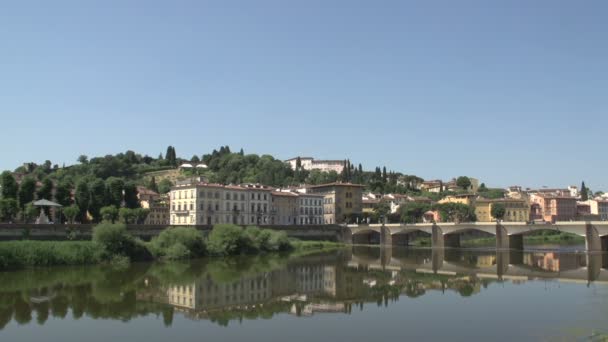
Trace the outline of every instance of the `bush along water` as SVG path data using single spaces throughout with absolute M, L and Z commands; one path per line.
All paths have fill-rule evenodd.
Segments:
M 75 265 L 106 263 L 122 267 L 132 261 L 145 261 L 157 259 L 177 260 L 197 258 L 207 255 L 214 256 L 222 256 L 291 251 L 296 247 L 300 249 L 305 246 L 304 242 L 290 240 L 286 233 L 252 226 L 245 228 L 235 225 L 226 224 L 214 226 L 207 239 L 200 231 L 192 227 L 170 227 L 147 243 L 130 235 L 125 224 L 102 223 L 93 228 L 93 237 L 91 241 L 20 241 L 0 242 L 0 270 L 20 268 L 30 266 Z

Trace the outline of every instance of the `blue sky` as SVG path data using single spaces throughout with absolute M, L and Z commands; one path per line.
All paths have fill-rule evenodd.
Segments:
M 470 174 L 491 185 L 564 186 L 584 181 L 594 190 L 608 190 L 606 137 L 608 120 L 608 1 L 513 0 L 337 1 L 142 1 L 3 1 L 0 5 L 0 114 L 2 124 L 0 169 L 13 169 L 25 161 L 74 163 L 80 153 L 92 156 L 131 150 L 156 156 L 171 143 L 180 157 L 199 155 L 225 144 L 254 153 L 267 153 L 283 159 L 299 155 L 341 159 L 348 158 L 370 170 L 377 165 L 430 179 Z

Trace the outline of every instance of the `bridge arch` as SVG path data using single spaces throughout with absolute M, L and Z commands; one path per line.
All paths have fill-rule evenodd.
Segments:
M 352 240 L 354 244 L 380 244 L 381 238 L 381 234 L 378 230 L 371 228 L 362 228 L 358 229 L 352 230 Z

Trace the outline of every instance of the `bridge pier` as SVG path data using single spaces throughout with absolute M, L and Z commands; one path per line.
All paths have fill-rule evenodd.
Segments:
M 588 281 L 591 282 L 595 281 L 599 278 L 599 274 L 600 274 L 603 262 L 602 258 L 603 259 L 601 254 L 587 254 L 586 257 L 586 261 L 588 276 Z
M 508 233 L 506 227 L 505 227 L 499 223 L 497 223 L 496 228 L 496 248 L 499 250 L 505 249 L 509 249 L 509 238 Z
M 442 249 L 433 249 L 432 252 L 432 269 L 435 274 L 436 272 L 442 268 L 444 259 L 445 257 L 444 250 Z
M 390 229 L 383 224 L 381 227 L 380 232 L 380 244 L 383 245 L 388 246 L 392 246 L 392 237 Z
M 385 269 L 388 264 L 389 266 L 392 258 L 392 248 L 389 246 L 384 246 L 384 245 L 380 247 L 380 260 L 382 268 Z
M 352 230 L 349 228 L 342 228 L 341 231 L 340 242 L 344 243 L 345 244 L 353 244 L 353 237 Z
M 431 246 L 434 248 L 444 248 L 444 239 L 443 232 L 441 228 L 435 224 L 434 223 L 432 227 Z
M 603 241 L 598 232 L 596 228 L 591 224 L 587 223 L 585 228 L 586 246 L 586 250 L 589 252 L 600 252 L 605 249 L 603 249 Z

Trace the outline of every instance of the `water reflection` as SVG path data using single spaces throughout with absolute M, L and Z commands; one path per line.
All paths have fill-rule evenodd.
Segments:
M 137 264 L 124 269 L 116 269 L 109 267 L 52 268 L 0 273 L 0 330 L 12 321 L 20 325 L 33 324 L 43 325 L 50 317 L 78 319 L 85 316 L 97 319 L 110 319 L 128 321 L 134 318 L 149 315 L 163 316 L 164 325 L 171 326 L 176 313 L 192 319 L 203 319 L 225 325 L 234 320 L 269 318 L 278 313 L 307 316 L 323 313 L 349 314 L 354 307 L 361 308 L 367 303 L 384 307 L 403 297 L 419 297 L 431 292 L 453 292 L 463 296 L 472 296 L 481 292 L 491 284 L 505 281 L 520 284 L 537 279 L 571 282 L 608 284 L 607 256 L 603 254 L 561 254 L 554 252 L 479 251 L 454 249 L 437 250 L 366 247 L 359 246 L 332 253 L 292 259 L 280 256 L 248 257 L 212 261 L 204 260 L 188 263 L 171 263 Z

